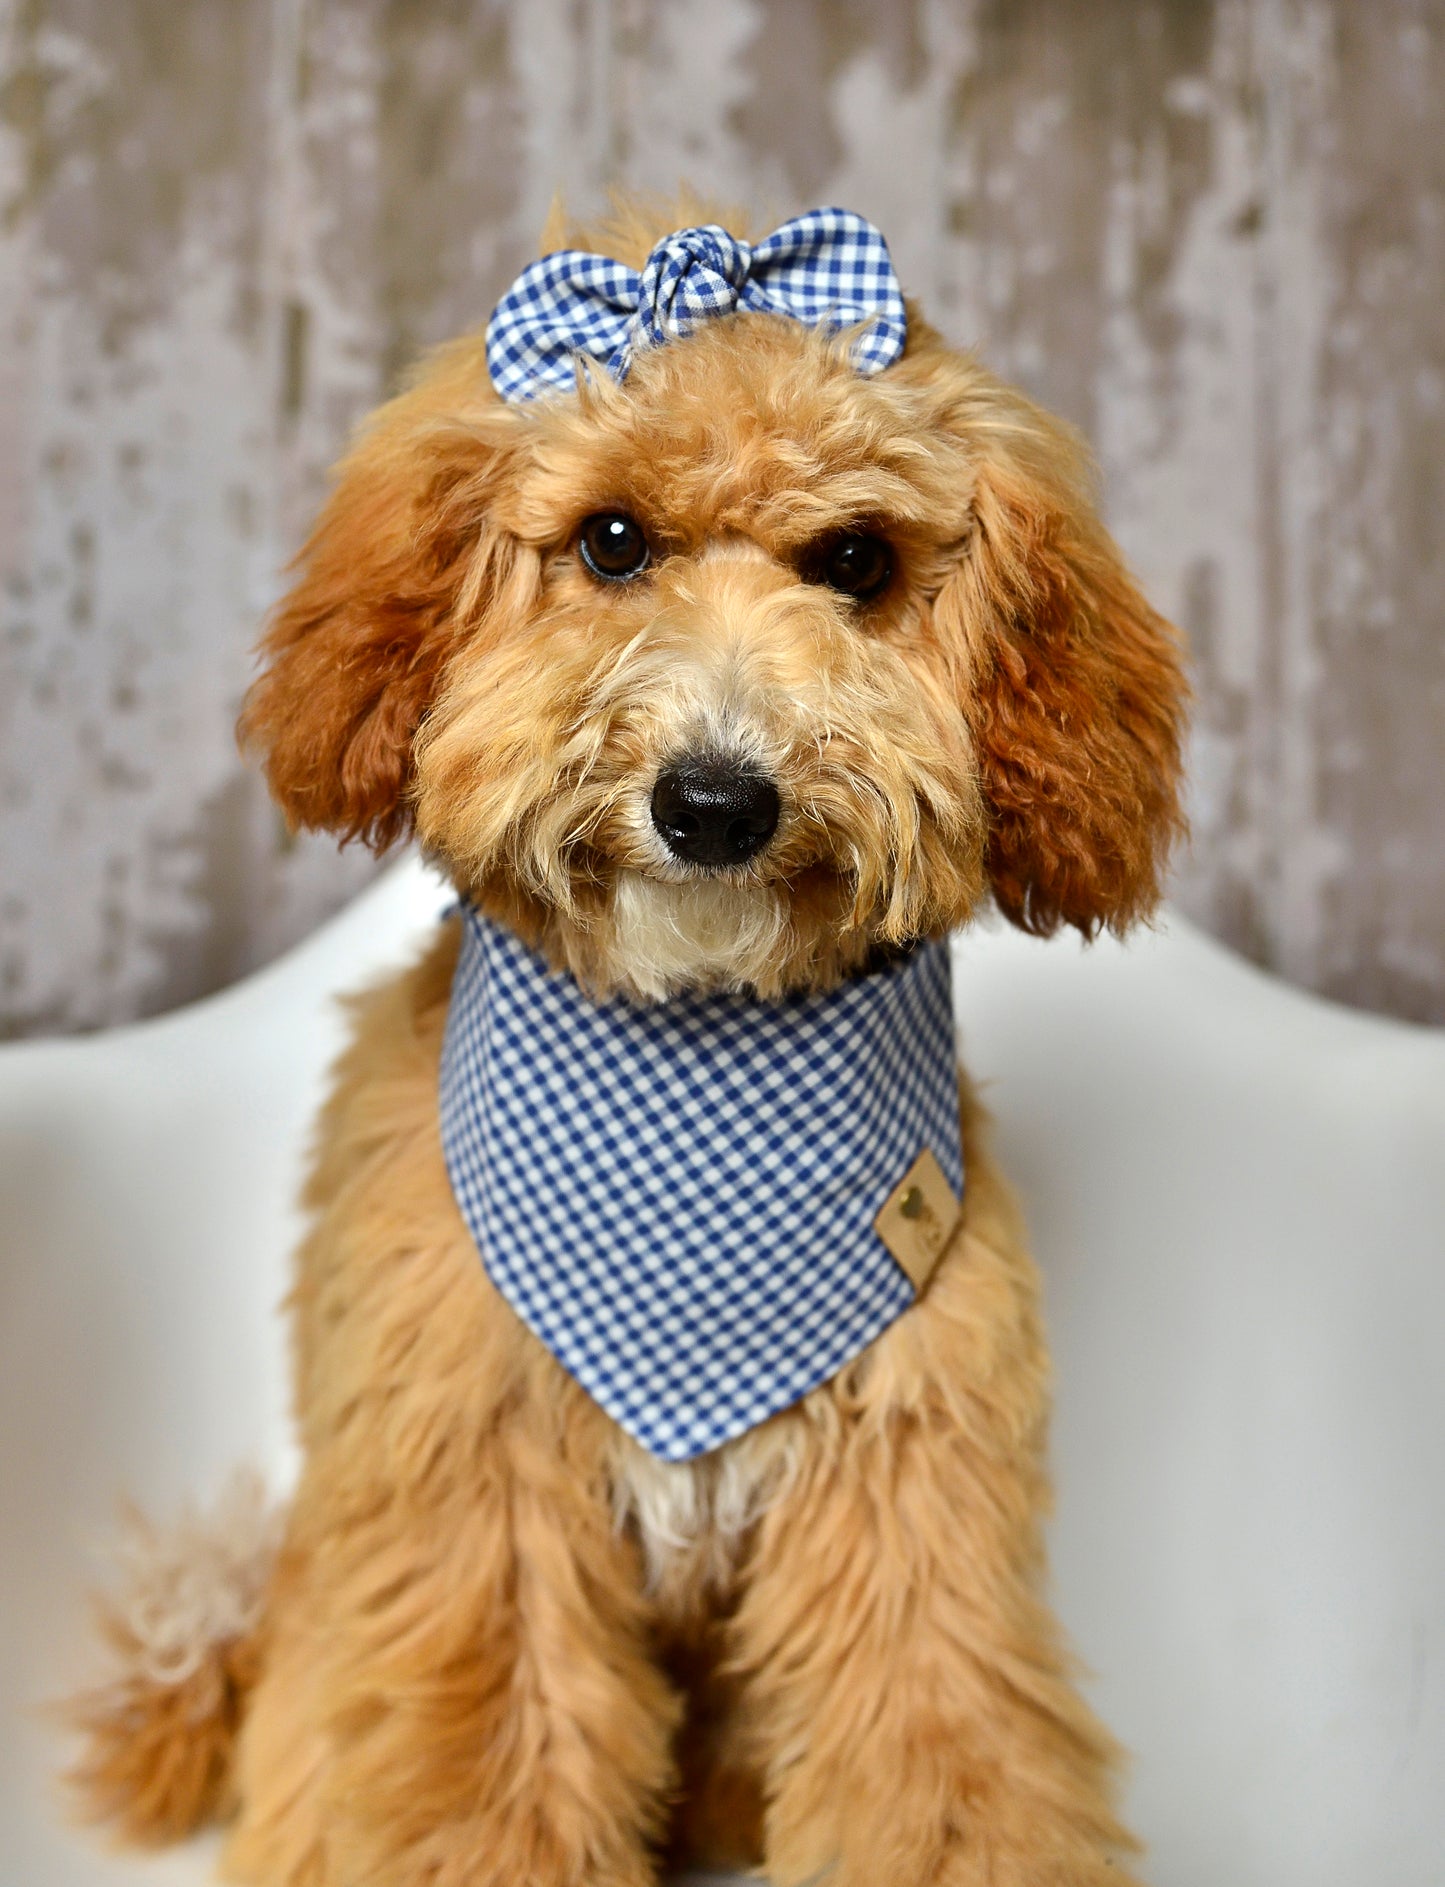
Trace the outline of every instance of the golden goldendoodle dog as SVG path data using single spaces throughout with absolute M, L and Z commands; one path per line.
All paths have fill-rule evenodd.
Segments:
M 802 291 L 856 224 L 838 212 L 753 252 L 687 204 L 659 213 L 632 205 L 592 234 L 550 228 L 544 247 L 602 257 L 589 305 L 667 264 L 678 295 L 612 364 L 561 334 L 566 382 L 498 393 L 542 358 L 525 333 L 499 372 L 496 329 L 443 347 L 359 437 L 272 624 L 241 728 L 292 823 L 382 846 L 412 831 L 465 899 L 416 968 L 362 997 L 321 1125 L 291 1311 L 302 1472 L 276 1549 L 210 1542 L 212 1575 L 165 1566 L 109 1610 L 118 1675 L 77 1706 L 88 1738 L 76 1777 L 91 1811 L 142 1842 L 226 1819 L 226 1878 L 275 1887 L 641 1887 L 677 1858 L 762 1867 L 778 1887 L 1121 1887 L 1133 1845 L 1110 1805 L 1115 1749 L 1081 1700 L 1041 1590 L 1048 1371 L 1034 1265 L 964 1084 L 962 1213 L 872 1337 L 803 1394 L 705 1447 L 650 1448 L 565 1364 L 483 1262 L 442 1141 L 438 1074 L 461 935 L 474 920 L 547 990 L 624 1020 L 713 1002 L 775 1020 L 888 982 L 990 902 L 1028 931 L 1120 929 L 1152 910 L 1178 815 L 1182 674 L 1176 636 L 1141 597 L 1094 512 L 1083 453 L 1068 431 L 939 338 L 914 307 L 833 319 Z M 794 304 L 738 288 L 787 248 Z M 552 320 L 547 276 L 524 276 L 519 319 Z M 645 1368 L 689 1370 L 661 1333 Z M 630 1152 L 626 1118 L 590 1178 Z M 553 1182 L 528 1176 L 528 1195 L 545 1216 Z M 568 1239 L 541 1260 L 566 1285 Z M 892 1267 L 879 1221 L 868 1266 Z M 720 307 L 686 302 L 725 278 Z M 190 1609 L 163 1621 L 162 1587 Z

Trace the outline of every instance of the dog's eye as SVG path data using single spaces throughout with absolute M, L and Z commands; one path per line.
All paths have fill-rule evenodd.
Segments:
M 625 581 L 640 575 L 650 562 L 650 551 L 645 535 L 634 519 L 622 512 L 603 512 L 587 518 L 580 528 L 579 547 L 583 561 L 595 577 L 607 582 Z
M 831 587 L 860 601 L 870 601 L 880 595 L 890 580 L 893 568 L 892 550 L 886 540 L 871 533 L 847 533 L 831 541 L 824 549 L 817 565 L 821 580 Z

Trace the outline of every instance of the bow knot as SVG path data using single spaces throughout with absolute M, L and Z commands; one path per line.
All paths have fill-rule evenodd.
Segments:
M 680 230 L 658 242 L 650 254 L 639 279 L 637 309 L 629 328 L 629 341 L 634 352 L 639 345 L 659 345 L 671 337 L 684 337 L 708 318 L 733 311 L 748 280 L 753 256 L 752 247 L 715 224 Z
M 740 310 L 773 314 L 832 332 L 857 327 L 849 355 L 856 371 L 869 375 L 889 365 L 902 353 L 907 333 L 904 305 L 885 240 L 874 226 L 845 209 L 821 209 L 787 222 L 754 248 L 716 224 L 675 231 L 655 245 L 640 274 L 620 262 L 583 251 L 554 251 L 525 270 L 495 309 L 487 333 L 488 370 L 501 396 L 522 401 L 551 388 L 572 388 L 579 354 L 597 362 L 621 382 L 638 351 L 689 335 L 705 321 Z

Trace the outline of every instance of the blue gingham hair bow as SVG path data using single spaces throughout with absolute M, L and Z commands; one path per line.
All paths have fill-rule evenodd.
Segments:
M 654 247 L 640 274 L 616 260 L 582 251 L 556 251 L 527 267 L 496 307 L 487 330 L 488 368 L 496 389 L 506 400 L 526 400 L 547 389 L 572 389 L 578 355 L 590 357 L 621 382 L 638 351 L 691 334 L 703 321 L 739 310 L 775 314 L 832 332 L 857 326 L 850 362 L 863 375 L 878 372 L 900 357 L 907 335 L 902 295 L 883 236 L 870 222 L 844 209 L 824 208 L 799 215 L 754 247 L 715 224 L 674 231 Z

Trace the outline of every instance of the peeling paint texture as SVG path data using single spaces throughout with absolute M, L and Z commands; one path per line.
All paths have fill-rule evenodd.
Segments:
M 952 335 L 1084 428 L 1100 455 L 1110 518 L 1154 600 L 1189 631 L 1200 699 L 1192 756 L 1193 844 L 1174 885 L 1182 908 L 1254 959 L 1309 988 L 1405 1017 L 1445 1022 L 1445 215 L 1445 0 L 896 0 L 166 0 L 0 0 L 0 1031 L 83 1029 L 155 1012 L 222 985 L 303 935 L 375 870 L 365 855 L 286 835 L 231 738 L 255 634 L 349 429 L 425 345 L 478 322 L 530 252 L 554 189 L 587 211 L 612 181 L 667 189 L 681 178 L 780 217 L 822 200 L 853 205 L 887 230 L 903 277 Z

